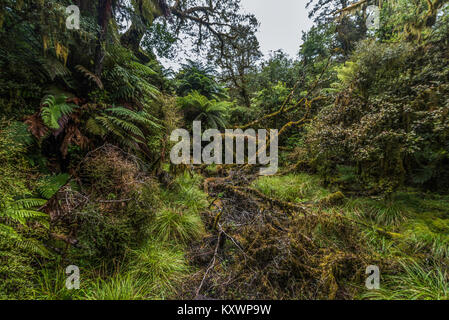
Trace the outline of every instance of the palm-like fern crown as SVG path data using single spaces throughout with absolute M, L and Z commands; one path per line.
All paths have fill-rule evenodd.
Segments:
M 160 93 L 157 88 L 150 83 L 151 78 L 157 73 L 146 65 L 139 63 L 133 53 L 125 48 L 117 46 L 113 46 L 108 49 L 108 59 L 105 68 L 104 81 L 106 89 L 112 93 L 112 98 L 116 101 L 137 102 L 142 105 L 147 104 L 153 99 L 156 99 Z
M 117 107 L 113 106 L 98 112 L 87 120 L 86 127 L 87 131 L 90 133 L 104 138 L 109 135 L 114 137 L 122 144 L 134 149 L 138 149 L 138 144 L 146 142 L 150 133 L 162 128 L 157 119 L 150 114 L 146 110 L 136 111 L 122 107 Z
M 185 97 L 179 98 L 178 101 L 181 107 L 184 111 L 188 120 L 199 121 L 205 121 L 207 126 L 211 128 L 223 128 L 226 126 L 227 122 L 226 118 L 230 103 L 228 102 L 219 102 L 215 100 L 210 100 L 196 91 L 194 91 Z
M 194 91 L 196 91 L 210 99 L 216 99 L 216 100 L 227 97 L 224 90 L 214 79 L 214 70 L 210 67 L 194 61 L 188 60 L 187 64 L 183 64 L 181 70 L 176 77 L 177 93 L 180 96 L 185 96 Z

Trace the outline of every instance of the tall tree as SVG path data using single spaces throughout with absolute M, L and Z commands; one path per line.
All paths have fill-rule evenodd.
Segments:
M 362 11 L 356 11 L 354 15 L 347 15 L 345 10 L 349 10 L 358 1 L 344 0 L 310 0 L 305 7 L 310 8 L 309 17 L 314 19 L 314 21 L 318 27 L 323 26 L 327 26 L 331 24 L 335 25 L 337 47 L 341 50 L 344 56 L 347 56 L 354 48 L 356 42 L 365 37 L 367 31 L 366 22 L 366 6 L 362 6 Z
M 242 14 L 240 6 L 240 0 L 218 0 L 214 1 L 208 0 L 133 0 L 130 7 L 124 6 L 123 12 L 127 13 L 127 18 L 132 22 L 130 27 L 121 37 L 121 43 L 135 52 L 137 52 L 144 36 L 150 31 L 150 27 L 154 24 L 157 19 L 165 19 L 169 26 L 169 30 L 176 36 L 182 33 L 191 36 L 194 44 L 198 47 L 205 45 L 211 44 L 212 41 L 217 40 L 222 43 L 231 38 L 230 33 L 235 23 L 245 25 L 250 23 L 250 19 L 255 16 Z

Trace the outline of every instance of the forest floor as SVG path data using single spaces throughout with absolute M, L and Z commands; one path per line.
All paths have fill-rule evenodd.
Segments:
M 182 298 L 212 299 L 449 299 L 449 288 L 447 282 L 449 249 L 449 197 L 409 190 L 398 191 L 390 201 L 375 197 L 346 197 L 340 190 L 324 188 L 318 177 L 305 173 L 294 173 L 267 177 L 259 176 L 248 167 L 226 169 L 220 166 L 210 166 L 201 171 L 204 176 L 203 188 L 210 198 L 209 210 L 201 215 L 209 235 L 189 248 L 189 260 L 199 270 L 190 277 L 178 294 Z M 368 290 L 365 286 L 366 268 L 372 265 L 379 267 L 381 279 L 380 290 Z
M 59 259 L 50 259 L 40 266 L 34 298 L 45 299 L 293 299 L 449 299 L 449 197 L 410 189 L 399 190 L 388 202 L 380 196 L 351 195 L 338 186 L 324 186 L 318 176 L 309 173 L 283 170 L 275 176 L 258 176 L 258 168 L 247 166 L 204 166 L 175 175 L 170 174 L 169 166 L 164 167 L 165 180 L 149 175 L 145 176 L 132 159 L 118 153 L 116 148 L 107 148 L 92 156 L 82 176 L 92 171 L 96 174 L 85 181 L 93 180 L 100 195 L 98 200 L 85 182 L 84 193 L 65 187 L 58 191 L 57 199 L 67 199 L 67 194 L 91 200 L 78 215 L 85 228 L 78 233 L 82 246 L 69 247 Z M 64 270 L 68 263 L 79 265 L 83 276 L 82 290 L 66 290 Z M 367 266 L 378 266 L 380 273 L 380 290 L 370 290 L 365 286 Z M 124 233 L 128 215 L 137 216 L 146 237 Z M 120 199 L 135 198 L 136 202 L 125 205 L 122 200 L 106 200 L 105 194 L 112 192 Z M 110 265 L 104 265 L 105 255 L 123 251 L 124 255 L 113 255 Z M 110 241 L 114 236 L 124 240 L 117 243 Z M 93 249 L 102 251 L 92 260 Z M 99 166 L 110 171 L 98 173 Z M 96 205 L 100 206 L 100 212 L 90 208 Z M 64 227 L 52 229 L 63 233 Z M 132 247 L 126 246 L 126 241 L 132 241 Z M 149 214 L 151 219 L 139 220 Z

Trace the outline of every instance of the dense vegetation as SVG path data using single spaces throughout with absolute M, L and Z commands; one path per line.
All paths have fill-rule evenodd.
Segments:
M 98 0 L 2 0 L 0 10 L 0 299 L 191 299 L 196 298 L 241 299 L 449 299 L 449 6 L 445 0 L 390 0 L 376 1 L 310 0 L 307 7 L 316 24 L 303 36 L 298 56 L 293 59 L 280 50 L 263 59 L 256 35 L 258 22 L 255 16 L 242 11 L 239 0 Z M 259 176 L 257 167 L 245 165 L 174 165 L 170 163 L 170 133 L 177 128 L 191 129 L 193 120 L 201 120 L 204 128 L 278 128 L 281 170 L 274 176 Z M 159 59 L 183 56 L 183 38 L 188 37 L 199 58 L 187 61 L 177 73 L 162 66 Z M 365 289 L 365 268 L 370 265 L 380 266 L 381 289 Z M 81 274 L 80 290 L 67 290 L 65 270 L 68 265 L 79 266 Z M 66 28 L 66 7 L 75 3 L 80 9 L 80 29 Z M 368 4 L 380 7 L 380 27 L 367 28 Z

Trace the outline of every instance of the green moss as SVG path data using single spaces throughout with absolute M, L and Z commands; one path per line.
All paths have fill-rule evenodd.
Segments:
M 26 254 L 21 250 L 17 250 L 17 248 L 12 248 L 7 245 L 7 239 L 0 239 L 0 300 L 11 299 L 33 299 L 35 294 L 34 281 L 33 281 L 36 275 L 36 270 L 33 268 L 30 255 Z
M 337 192 L 330 194 L 320 201 L 320 205 L 321 204 L 325 206 L 330 206 L 335 205 L 342 204 L 345 198 L 344 194 L 340 191 L 337 191 Z

